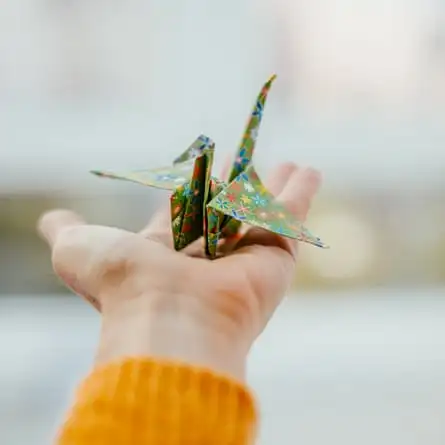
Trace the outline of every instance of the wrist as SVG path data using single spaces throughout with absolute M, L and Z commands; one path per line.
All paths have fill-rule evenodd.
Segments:
M 246 356 L 249 348 L 230 325 L 228 321 L 209 310 L 192 298 L 165 296 L 154 297 L 150 295 L 127 300 L 114 307 L 104 308 L 102 321 L 101 336 L 96 359 L 97 365 L 131 356 L 150 357 L 175 360 L 192 365 L 206 367 L 218 372 L 227 374 L 243 382 L 245 375 Z

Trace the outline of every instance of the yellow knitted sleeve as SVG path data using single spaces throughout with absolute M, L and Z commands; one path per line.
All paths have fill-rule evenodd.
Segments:
M 129 358 L 122 361 L 96 368 L 79 387 L 74 404 L 65 423 L 62 427 L 57 441 L 57 445 L 190 445 L 245 445 L 254 443 L 256 428 L 256 410 L 253 398 L 247 388 L 227 377 L 218 375 L 211 371 L 179 363 L 141 358 Z

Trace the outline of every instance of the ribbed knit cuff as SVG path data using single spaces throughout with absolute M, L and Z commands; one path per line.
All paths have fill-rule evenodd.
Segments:
M 60 445 L 168 445 L 173 444 L 220 445 L 245 445 L 253 443 L 256 430 L 256 409 L 253 397 L 246 387 L 230 378 L 216 374 L 212 371 L 174 362 L 139 358 L 129 358 L 122 361 L 102 366 L 94 370 L 79 387 L 76 400 L 68 419 L 63 426 L 57 442 Z

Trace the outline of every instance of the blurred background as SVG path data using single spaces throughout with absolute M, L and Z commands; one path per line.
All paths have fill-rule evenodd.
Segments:
M 445 176 L 445 4 L 443 0 L 228 0 L 221 2 L 202 0 L 126 0 L 2 0 L 0 11 L 0 312 L 0 444 L 49 444 L 77 383 L 90 368 L 100 317 L 87 305 L 66 291 L 52 273 L 48 250 L 35 234 L 35 222 L 43 210 L 62 206 L 77 210 L 93 223 L 121 226 L 134 231 L 141 227 L 168 194 L 128 183 L 103 180 L 89 175 L 89 169 L 137 169 L 167 165 L 201 132 L 215 139 L 217 169 L 227 154 L 234 152 L 258 90 L 272 72 L 279 74 L 269 97 L 255 155 L 258 170 L 263 177 L 271 166 L 287 160 L 318 167 L 326 180 L 308 221 L 308 227 L 332 247 L 328 252 L 303 245 L 295 287 L 251 355 L 250 380 L 259 397 L 263 413 L 260 443 L 356 444 L 443 444 L 445 440 Z

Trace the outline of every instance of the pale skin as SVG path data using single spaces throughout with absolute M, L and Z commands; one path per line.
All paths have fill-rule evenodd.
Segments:
M 263 330 L 286 293 L 295 275 L 298 243 L 256 228 L 244 228 L 242 237 L 230 246 L 230 252 L 224 257 L 212 260 L 201 257 L 202 245 L 201 241 L 178 253 L 172 247 L 169 208 L 165 207 L 157 213 L 149 224 L 139 234 L 112 227 L 89 225 L 78 215 L 68 210 L 53 210 L 43 215 L 38 222 L 39 231 L 51 248 L 53 266 L 56 274 L 76 293 L 88 299 L 94 298 L 102 315 L 101 333 L 96 358 L 96 365 L 131 356 L 145 356 L 177 360 L 191 365 L 202 366 L 244 382 L 247 355 L 255 340 Z M 291 163 L 284 163 L 275 168 L 266 184 L 269 190 L 301 220 L 305 220 L 312 201 L 321 184 L 321 174 L 312 168 L 303 168 Z

